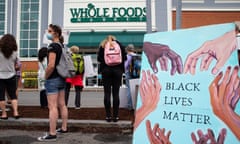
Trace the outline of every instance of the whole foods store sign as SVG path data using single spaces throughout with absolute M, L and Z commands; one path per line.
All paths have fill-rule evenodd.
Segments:
M 98 22 L 146 22 L 146 7 L 116 7 L 108 8 L 110 7 L 105 7 L 99 8 L 101 7 L 97 7 L 92 3 L 88 3 L 86 7 L 80 8 L 70 8 L 71 17 L 70 19 L 71 23 L 79 23 Z

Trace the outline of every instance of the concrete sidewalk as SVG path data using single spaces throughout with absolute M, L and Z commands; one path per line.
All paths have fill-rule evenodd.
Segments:
M 103 99 L 104 97 L 104 93 L 102 89 L 100 88 L 84 88 L 84 89 L 81 93 L 81 107 L 104 107 Z M 23 90 L 19 90 L 19 96 L 18 101 L 19 99 L 19 105 L 28 106 L 40 106 L 40 91 L 37 89 L 21 89 Z M 75 92 L 72 88 L 69 97 L 68 107 L 75 107 L 74 103 L 75 97 Z
M 132 120 L 121 120 L 121 116 L 120 119 L 117 123 L 112 122 L 108 123 L 103 119 L 97 120 L 93 120 L 85 119 L 77 120 L 69 119 L 68 126 L 70 131 L 75 131 L 88 132 L 92 133 L 93 132 L 113 133 L 113 132 L 125 134 L 125 133 L 130 134 L 134 131 L 133 130 Z M 13 119 L 10 116 L 8 120 L 0 120 L 0 129 L 15 129 L 30 130 L 34 130 L 47 131 L 48 129 L 48 119 L 46 118 L 29 118 L 25 117 L 21 118 L 18 120 Z M 103 91 L 100 89 L 86 89 L 82 92 L 81 103 L 81 108 L 87 108 L 94 109 L 99 108 L 103 109 L 104 108 L 103 99 Z M 20 90 L 19 93 L 19 106 L 39 106 L 40 108 L 40 105 L 39 90 Z M 69 103 L 68 107 L 72 108 L 76 106 L 74 106 L 75 92 L 71 90 L 69 98 Z M 11 110 L 7 113 L 11 114 Z M 60 120 L 59 123 L 60 125 Z

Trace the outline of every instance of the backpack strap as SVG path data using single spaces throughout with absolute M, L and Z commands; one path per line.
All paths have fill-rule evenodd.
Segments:
M 62 53 L 63 54 L 65 51 L 67 54 L 67 48 L 66 48 L 59 42 L 54 42 L 54 44 L 56 44 L 62 48 L 61 51 L 61 55 L 59 54 L 59 56 L 58 63 L 55 65 L 58 65 L 60 61 Z
M 77 72 L 80 73 L 80 60 L 77 60 Z
M 44 63 L 40 62 L 45 72 L 46 68 L 43 64 Z

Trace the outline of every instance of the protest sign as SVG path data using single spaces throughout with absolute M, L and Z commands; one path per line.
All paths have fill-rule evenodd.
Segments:
M 240 137 L 240 123 L 239 80 L 239 70 L 236 43 L 235 23 L 227 23 L 223 24 L 212 25 L 166 32 L 158 32 L 145 35 L 144 39 L 142 59 L 142 71 L 140 79 L 134 128 L 133 144 L 145 144 L 149 143 L 154 144 L 188 144 L 193 143 L 197 144 L 204 143 L 218 143 L 235 144 L 239 143 Z

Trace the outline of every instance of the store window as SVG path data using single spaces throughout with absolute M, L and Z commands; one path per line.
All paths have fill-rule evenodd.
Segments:
M 39 10 L 40 5 L 39 0 L 21 0 L 20 7 L 21 11 L 20 12 L 20 51 L 20 57 L 27 58 L 37 57 L 39 36 L 39 32 L 40 8 Z
M 5 14 L 6 16 L 5 12 L 6 10 L 5 9 L 6 1 L 4 0 L 0 0 L 0 35 L 3 35 L 5 32 Z

